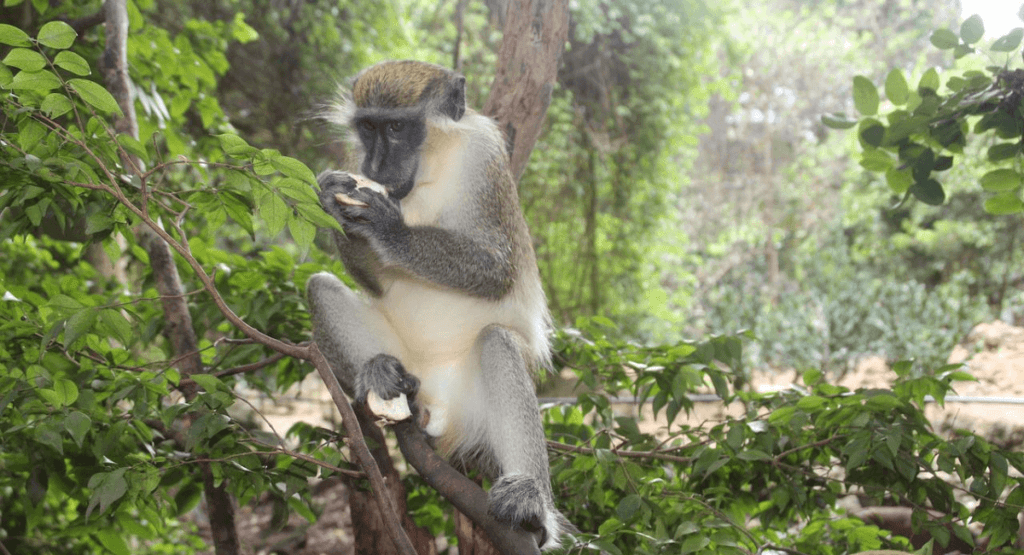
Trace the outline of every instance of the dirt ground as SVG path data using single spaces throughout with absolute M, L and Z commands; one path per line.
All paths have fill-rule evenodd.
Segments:
M 1024 442 L 1024 404 L 1000 403 L 1000 399 L 1024 399 L 1024 329 L 997 322 L 977 325 L 962 344 L 956 347 L 949 357 L 950 363 L 963 363 L 977 381 L 955 383 L 955 398 L 948 399 L 944 408 L 932 403 L 926 410 L 926 414 L 939 431 L 970 429 L 1005 447 L 1018 449 Z M 347 490 L 341 483 L 331 481 L 314 485 L 314 500 L 323 514 L 314 525 L 294 514 L 284 529 L 267 535 L 272 509 L 264 504 L 240 507 L 236 515 L 245 552 L 255 555 L 283 554 L 296 555 L 347 555 L 352 552 L 351 521 L 348 509 Z M 264 427 L 271 427 L 282 435 L 296 422 L 303 421 L 316 425 L 334 427 L 339 425 L 337 411 L 315 373 L 276 402 L 253 395 L 247 397 L 265 418 Z M 887 387 L 896 376 L 881 357 L 873 357 L 862 361 L 839 381 L 840 385 L 851 387 Z M 752 381 L 759 390 L 765 391 L 787 387 L 800 380 L 796 372 L 755 373 Z M 699 404 L 696 411 L 689 417 L 690 423 L 719 421 L 729 412 L 728 408 L 712 404 Z M 648 420 L 646 428 L 653 432 L 666 423 Z M 199 520 L 201 530 L 204 518 Z

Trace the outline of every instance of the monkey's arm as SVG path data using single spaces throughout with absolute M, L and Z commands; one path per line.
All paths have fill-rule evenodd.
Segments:
M 507 241 L 495 239 L 487 243 L 500 247 L 487 247 L 457 231 L 428 226 L 409 226 L 402 225 L 370 240 L 385 267 L 397 267 L 419 278 L 490 300 L 499 300 L 510 291 L 514 283 L 514 270 L 511 260 L 511 248 Z
M 382 286 L 376 276 L 379 274 L 381 264 L 376 254 L 366 239 L 354 234 L 345 235 L 334 230 L 333 235 L 341 258 L 349 275 L 366 291 L 372 296 L 379 297 L 383 292 Z

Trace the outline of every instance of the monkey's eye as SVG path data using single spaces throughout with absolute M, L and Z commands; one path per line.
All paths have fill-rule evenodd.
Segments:
M 374 131 L 375 127 L 374 127 L 373 123 L 367 120 L 362 120 L 364 121 L 359 122 L 359 125 L 362 130 L 370 132 Z
M 405 122 L 392 122 L 388 124 L 388 129 L 393 133 L 398 133 L 402 131 L 405 127 Z

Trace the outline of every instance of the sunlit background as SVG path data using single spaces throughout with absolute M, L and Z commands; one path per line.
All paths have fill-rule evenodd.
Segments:
M 962 15 L 965 19 L 976 13 L 982 17 L 986 30 L 986 36 L 991 39 L 997 38 L 1015 27 L 1024 26 L 1022 22 L 1016 15 L 1022 3 L 1017 0 L 962 0 Z

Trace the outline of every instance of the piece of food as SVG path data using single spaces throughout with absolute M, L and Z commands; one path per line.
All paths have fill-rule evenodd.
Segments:
M 389 400 L 382 399 L 371 390 L 367 395 L 367 403 L 372 413 L 378 416 L 394 422 L 402 421 L 412 416 L 406 395 L 402 394 Z
M 354 175 L 352 176 L 356 183 L 356 189 L 364 188 L 369 189 L 386 197 L 388 196 L 387 190 L 384 186 L 365 177 L 360 175 Z M 353 206 L 367 206 L 367 203 L 355 199 L 344 193 L 336 193 L 335 198 L 340 203 Z

